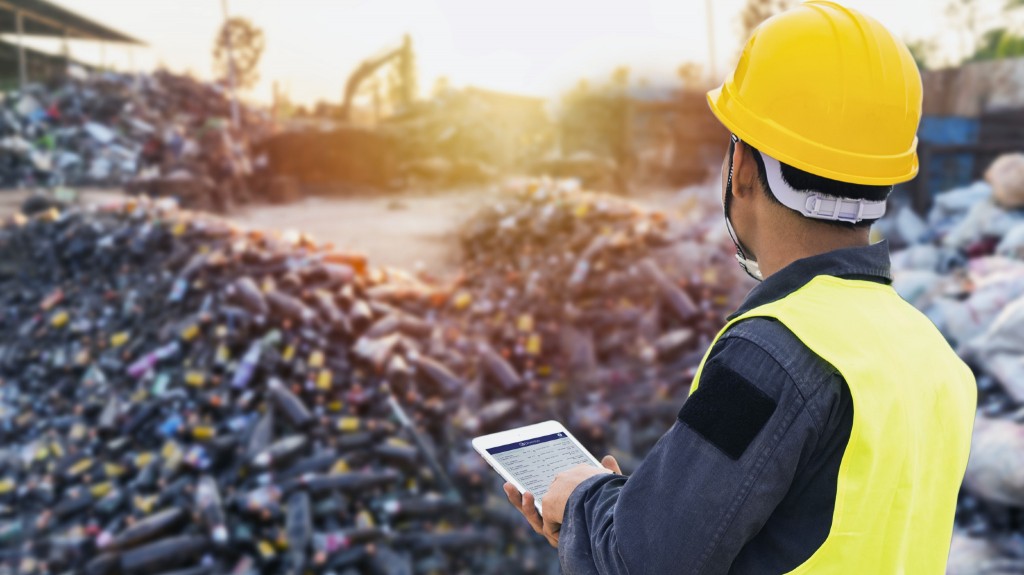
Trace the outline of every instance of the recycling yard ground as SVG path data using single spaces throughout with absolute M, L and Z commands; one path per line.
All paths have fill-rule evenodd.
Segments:
M 423 270 L 440 277 L 448 277 L 455 273 L 458 263 L 458 247 L 456 231 L 469 215 L 494 198 L 494 192 L 484 189 L 464 189 L 430 193 L 412 193 L 395 196 L 386 195 L 337 198 L 327 197 L 308 197 L 288 205 L 257 205 L 246 207 L 231 216 L 232 220 L 253 228 L 302 231 L 321 241 L 331 242 L 337 247 L 366 253 L 374 264 L 395 267 L 407 270 Z
M 458 271 L 459 250 L 457 230 L 480 207 L 501 200 L 501 191 L 494 187 L 423 191 L 407 191 L 398 195 L 390 194 L 337 197 L 307 197 L 290 204 L 278 205 L 262 203 L 243 207 L 227 216 L 229 220 L 250 228 L 279 231 L 296 230 L 343 249 L 364 252 L 375 265 L 389 266 L 412 271 L 422 270 L 439 279 L 451 279 Z M 653 188 L 644 190 L 631 198 L 646 206 L 671 212 L 685 209 L 676 189 Z M 31 193 L 27 190 L 2 190 L 0 194 L 0 218 L 19 212 L 22 203 Z M 126 196 L 117 189 L 88 189 L 80 191 L 83 202 L 98 204 L 122 201 Z

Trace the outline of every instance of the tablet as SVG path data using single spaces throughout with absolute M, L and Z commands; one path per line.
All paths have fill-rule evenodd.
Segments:
M 536 424 L 478 437 L 472 440 L 473 447 L 505 480 L 513 484 L 521 494 L 528 491 L 534 495 L 537 509 L 541 511 L 541 502 L 556 474 L 582 464 L 601 467 L 600 463 L 557 421 L 547 421 Z

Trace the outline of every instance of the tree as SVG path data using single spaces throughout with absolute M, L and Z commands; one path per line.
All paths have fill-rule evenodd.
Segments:
M 958 49 L 953 53 L 947 53 L 945 60 L 947 64 L 957 65 L 966 62 L 982 61 L 1024 56 L 1024 28 L 1017 17 L 1024 6 L 1024 0 L 1005 0 L 1003 14 L 997 20 L 984 14 L 987 8 L 986 0 L 948 0 L 945 10 L 946 21 L 949 31 L 941 39 L 948 42 L 947 38 L 954 37 L 958 40 Z M 941 42 L 939 36 L 929 39 L 910 44 L 911 51 L 920 65 L 923 61 L 935 66 Z
M 975 44 L 975 50 L 969 60 L 976 61 L 1009 58 L 1024 56 L 1024 28 L 1019 21 L 1010 20 L 1007 26 L 992 28 L 983 33 Z M 1005 6 L 1005 16 L 1019 14 L 1021 8 L 1024 8 L 1024 0 L 1007 0 Z
M 974 54 L 970 57 L 968 61 L 979 61 L 1018 57 L 1024 55 L 1024 37 L 1014 33 L 1006 28 L 997 28 L 988 31 L 983 36 Z
M 231 59 L 234 63 L 235 86 L 242 89 L 251 88 L 259 80 L 258 64 L 265 47 L 265 40 L 263 31 L 246 18 L 232 17 L 223 24 L 215 40 L 213 55 L 216 74 L 227 83 L 229 78 Z
M 740 22 L 742 29 L 742 37 L 744 44 L 752 34 L 755 28 L 765 20 L 795 5 L 796 0 L 748 0 L 740 15 Z

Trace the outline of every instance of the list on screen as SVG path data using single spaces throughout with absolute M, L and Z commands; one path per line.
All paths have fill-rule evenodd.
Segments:
M 488 453 L 498 462 L 528 491 L 539 501 L 547 491 L 556 474 L 581 464 L 593 465 L 592 460 L 564 433 L 558 433 L 529 439 L 487 449 Z

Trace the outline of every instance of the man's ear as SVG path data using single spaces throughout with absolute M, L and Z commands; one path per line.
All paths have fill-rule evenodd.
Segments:
M 752 149 L 741 140 L 735 144 L 733 160 L 733 195 L 740 197 L 746 197 L 753 192 L 756 192 L 757 170 L 757 164 L 753 157 Z

